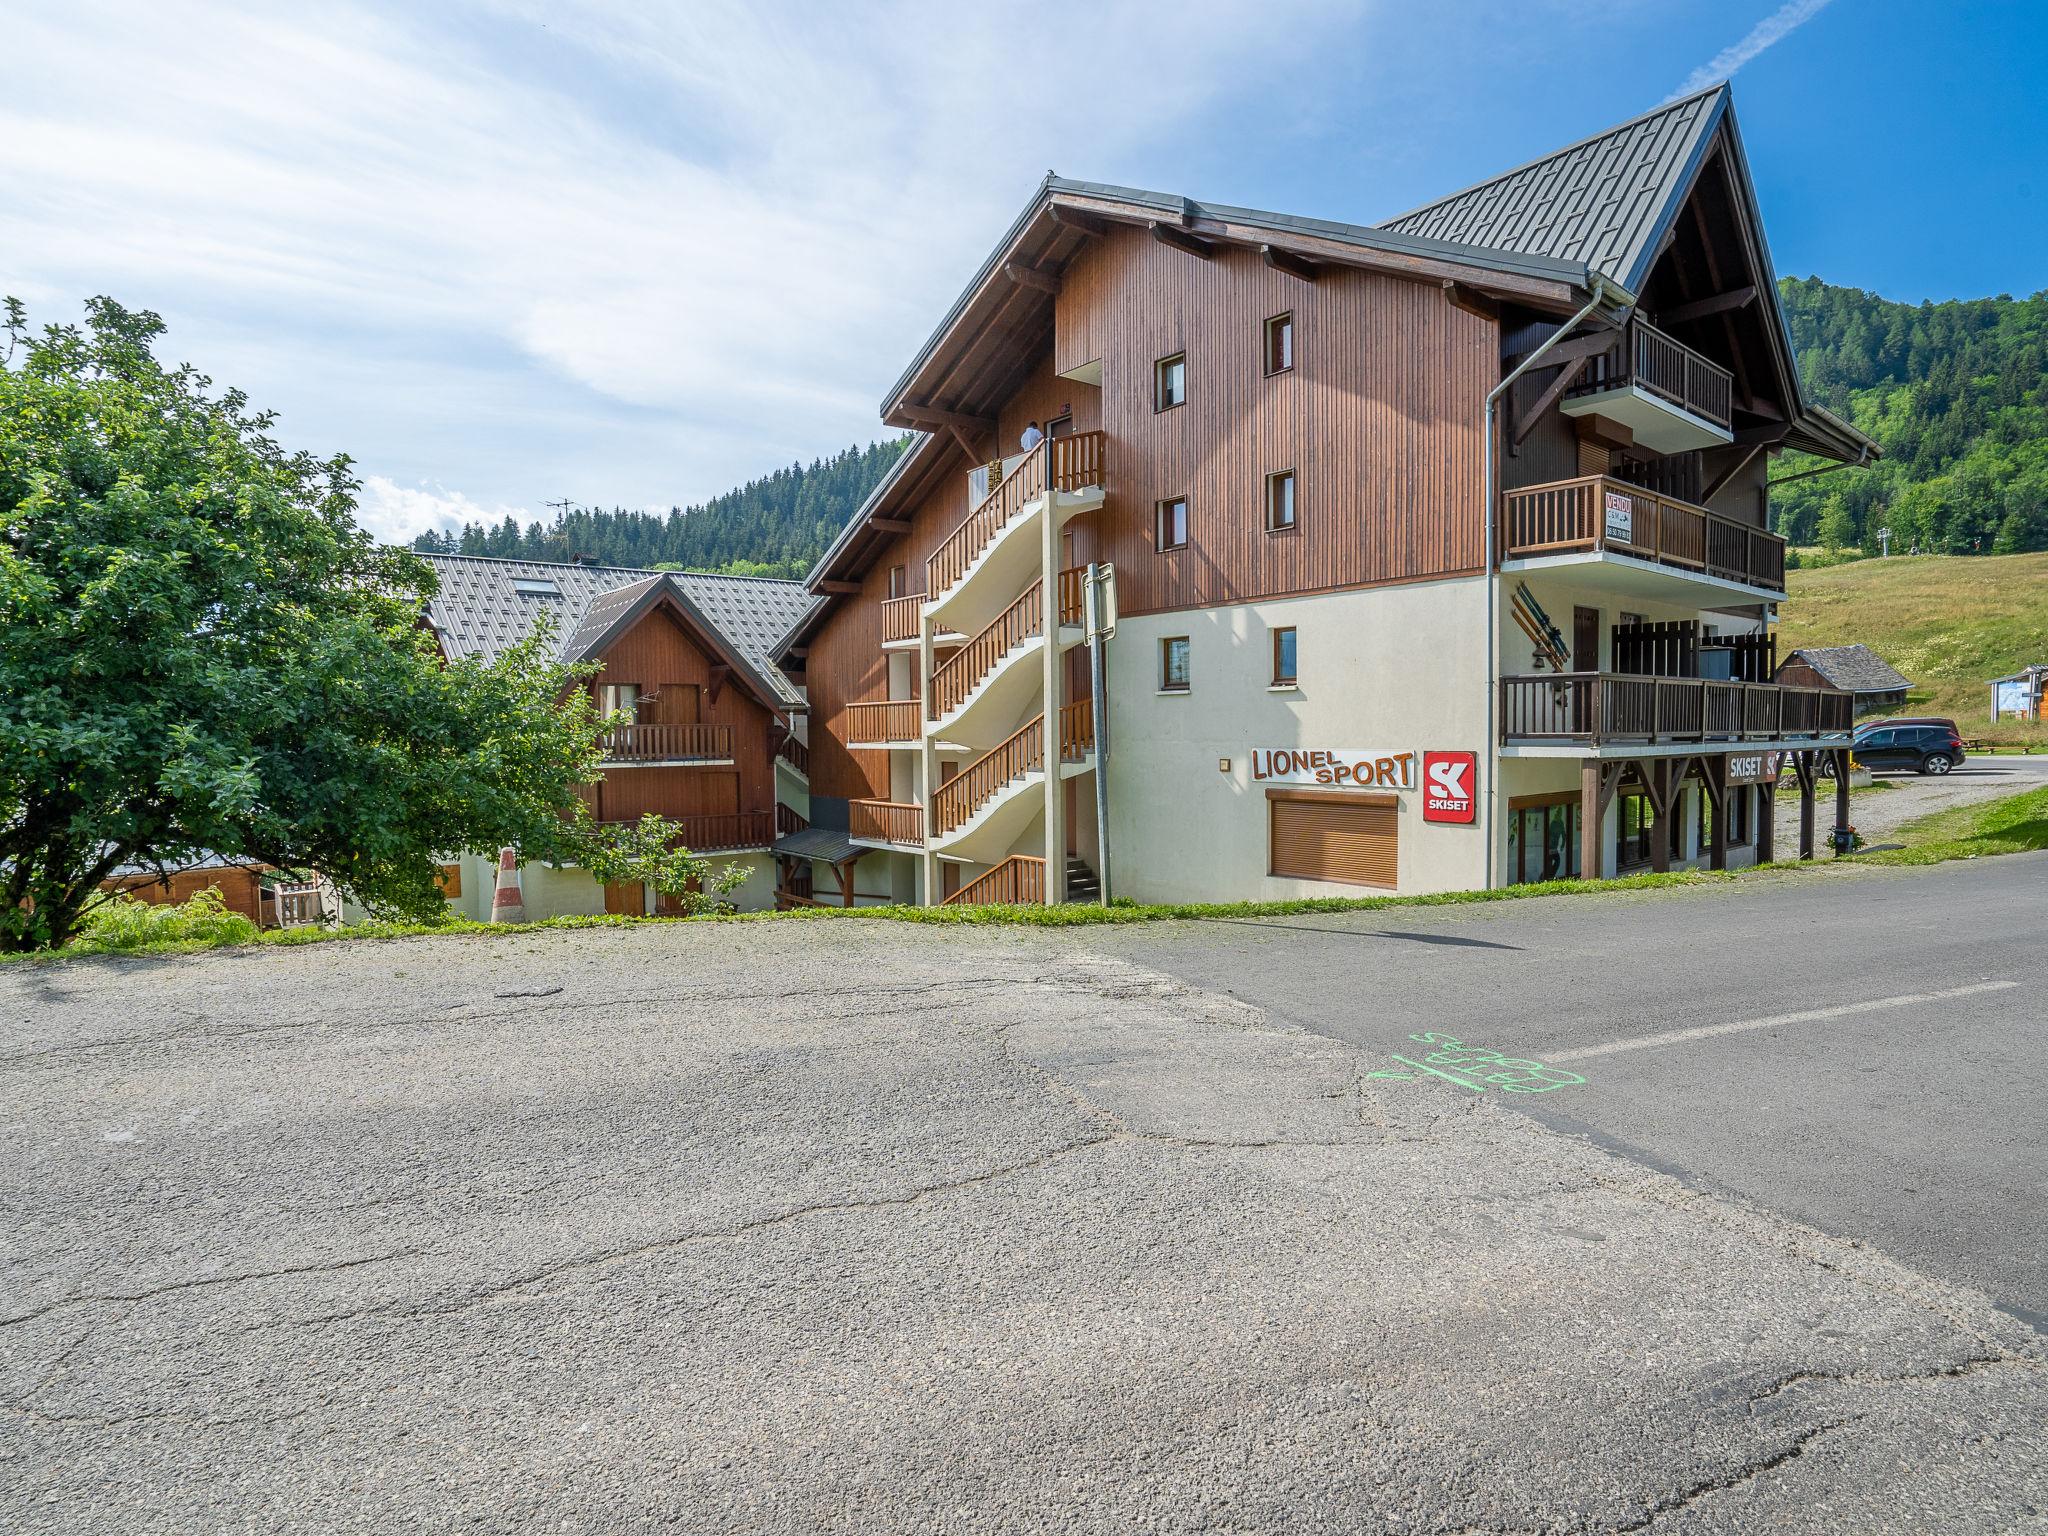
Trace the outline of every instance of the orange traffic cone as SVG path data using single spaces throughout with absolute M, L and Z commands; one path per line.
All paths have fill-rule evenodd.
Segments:
M 490 921 L 494 923 L 524 923 L 526 918 L 516 853 L 510 846 L 501 849 Z

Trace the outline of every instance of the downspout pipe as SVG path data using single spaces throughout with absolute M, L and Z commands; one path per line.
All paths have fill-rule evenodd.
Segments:
M 1486 806 L 1485 888 L 1494 887 L 1499 836 L 1497 781 L 1499 754 L 1499 661 L 1497 653 L 1498 576 L 1496 554 L 1497 498 L 1496 434 L 1498 402 L 1522 376 L 1540 365 L 1545 356 L 1609 299 L 1633 305 L 1634 297 L 1610 284 L 1601 274 L 1592 273 L 1589 300 L 1487 393 L 1484 403 L 1483 444 L 1483 508 L 1486 627 L 1487 710 L 1486 719 Z

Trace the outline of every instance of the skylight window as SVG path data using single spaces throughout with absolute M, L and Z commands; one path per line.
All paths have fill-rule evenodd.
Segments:
M 534 596 L 557 597 L 561 595 L 558 585 L 553 580 L 541 579 L 514 578 L 511 583 L 516 594 L 524 596 Z

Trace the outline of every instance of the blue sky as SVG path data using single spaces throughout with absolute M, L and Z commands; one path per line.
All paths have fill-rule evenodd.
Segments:
M 1913 300 L 2048 288 L 2048 6 L 1867 1 L 1483 0 L 1052 5 L 576 0 L 300 7 L 179 0 L 0 0 L 0 290 L 24 297 L 38 319 L 75 318 L 82 298 L 103 291 L 170 321 L 166 350 L 277 409 L 291 444 L 354 454 L 367 481 L 363 520 L 393 538 L 464 517 L 536 516 L 548 500 L 664 507 L 877 435 L 877 399 L 1046 170 L 1298 213 L 1373 223 L 1729 73 L 1779 268 Z

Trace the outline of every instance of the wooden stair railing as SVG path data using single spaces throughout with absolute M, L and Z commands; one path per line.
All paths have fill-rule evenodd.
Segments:
M 1060 714 L 1060 732 L 1061 756 L 1063 761 L 1076 761 L 1086 756 L 1094 747 L 1094 728 L 1092 699 L 1083 699 L 1062 707 Z
M 1042 857 L 1012 854 L 960 890 L 942 901 L 941 905 L 1036 905 L 1044 902 L 1046 861 Z
M 859 799 L 849 801 L 849 836 L 854 839 L 915 846 L 923 845 L 922 808 L 919 804 Z
M 966 822 L 1006 786 L 1043 766 L 1044 742 L 1043 717 L 1039 715 L 938 788 L 932 798 L 935 830 L 941 834 L 950 832 Z
M 1098 430 L 1054 438 L 1024 456 L 928 558 L 925 601 L 935 601 L 948 592 L 1016 514 L 1050 489 L 1071 492 L 1103 484 L 1105 453 L 1104 434 Z
M 931 719 L 942 719 L 960 706 L 1013 648 L 1043 633 L 1042 582 L 1034 582 L 1007 608 L 936 669 L 933 675 Z M 1059 572 L 1060 624 L 1077 625 L 1082 621 L 1084 567 L 1072 567 Z

